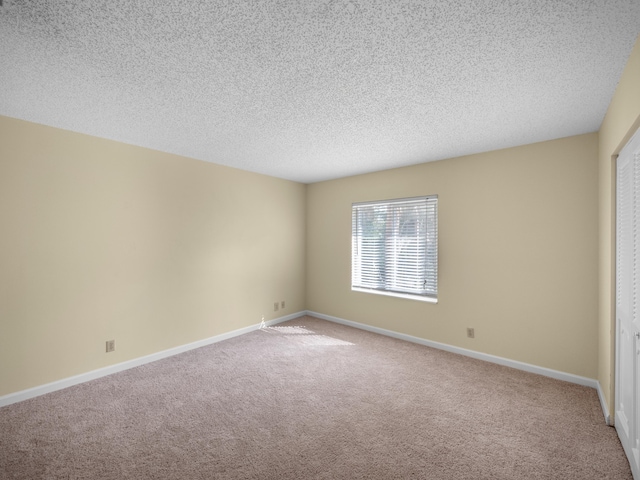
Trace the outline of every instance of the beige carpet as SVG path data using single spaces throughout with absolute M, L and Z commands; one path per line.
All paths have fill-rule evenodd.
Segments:
M 524 479 L 631 479 L 631 472 L 613 428 L 606 426 L 594 390 L 307 317 L 303 317 L 269 329 L 254 332 L 190 352 L 0 409 L 0 479 Z

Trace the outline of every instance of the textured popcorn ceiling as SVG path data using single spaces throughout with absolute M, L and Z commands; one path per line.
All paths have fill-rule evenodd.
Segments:
M 640 0 L 216 0 L 163 1 L 141 0 L 4 0 L 0 10 L 0 114 L 306 183 L 579 134 L 598 130 L 632 47 L 640 31 Z

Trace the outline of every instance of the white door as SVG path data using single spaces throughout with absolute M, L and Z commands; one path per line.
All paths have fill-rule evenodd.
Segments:
M 621 152 L 617 161 L 616 206 L 616 359 L 615 426 L 631 466 L 635 479 L 640 480 L 640 129 Z

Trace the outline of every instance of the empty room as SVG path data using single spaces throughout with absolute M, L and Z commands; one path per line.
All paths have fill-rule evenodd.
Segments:
M 434 1 L 320 0 L 196 0 L 191 2 L 43 0 L 0 0 L 0 479 L 640 479 L 640 2 L 633 0 Z

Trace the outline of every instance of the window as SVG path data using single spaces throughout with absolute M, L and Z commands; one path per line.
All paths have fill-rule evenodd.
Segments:
M 353 203 L 352 208 L 352 290 L 433 301 L 437 298 L 437 196 L 360 203 Z

